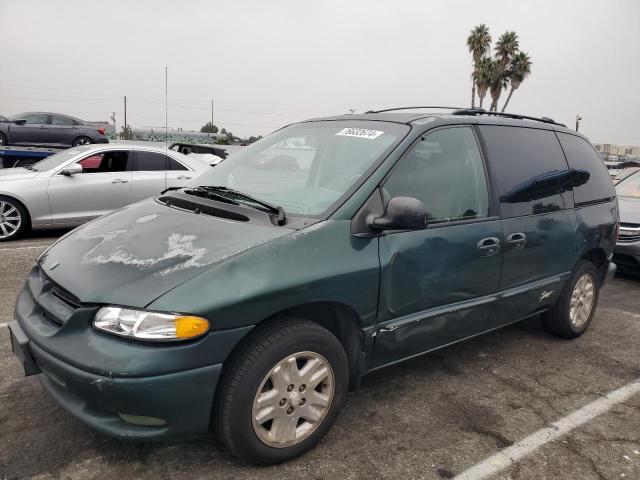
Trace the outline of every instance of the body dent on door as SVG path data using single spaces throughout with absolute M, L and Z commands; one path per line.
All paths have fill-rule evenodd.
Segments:
M 501 253 L 485 255 L 477 248 L 480 239 L 503 236 L 499 219 L 474 223 L 430 229 L 423 232 L 414 232 L 383 236 L 380 241 L 381 277 L 379 319 L 373 368 L 377 368 L 442 346 L 457 340 L 483 332 L 491 328 L 490 320 L 498 288 L 502 261 Z

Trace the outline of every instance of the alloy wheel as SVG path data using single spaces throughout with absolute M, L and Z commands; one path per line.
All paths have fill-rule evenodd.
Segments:
M 283 448 L 298 444 L 314 432 L 324 419 L 330 409 L 335 389 L 335 379 L 330 363 L 321 355 L 307 350 L 288 356 L 273 367 L 264 378 L 255 396 L 252 411 L 252 421 L 255 434 L 264 443 L 272 447 Z
M 76 145 L 80 146 L 81 145 L 87 145 L 91 144 L 91 141 L 87 138 L 83 137 L 79 139 L 78 139 L 76 143 Z
M 586 273 L 577 280 L 572 293 L 570 304 L 570 317 L 571 323 L 574 328 L 581 328 L 588 320 L 593 309 L 595 290 L 595 280 L 591 274 Z
M 20 212 L 15 206 L 8 202 L 0 200 L 0 239 L 6 239 L 16 234 L 16 233 L 20 228 L 22 222 L 22 218 Z

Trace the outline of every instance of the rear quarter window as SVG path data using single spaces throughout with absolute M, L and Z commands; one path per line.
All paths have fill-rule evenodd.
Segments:
M 485 146 L 493 179 L 499 193 L 501 216 L 505 218 L 545 213 L 562 210 L 573 206 L 573 199 L 566 187 L 568 167 L 558 140 L 553 131 L 519 127 L 488 125 L 484 125 L 479 127 Z
M 615 191 L 612 180 L 602 159 L 592 146 L 584 139 L 575 135 L 563 133 L 557 134 L 567 159 L 570 168 L 576 170 L 584 170 L 589 173 L 589 177 L 584 184 L 574 187 L 574 195 L 576 206 L 610 200 L 615 196 Z

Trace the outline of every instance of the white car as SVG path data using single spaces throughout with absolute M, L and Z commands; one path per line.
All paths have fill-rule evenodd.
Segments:
M 107 144 L 76 147 L 62 151 L 26 168 L 16 168 L 0 169 L 0 241 L 11 240 L 30 228 L 37 229 L 73 227 L 127 205 L 158 194 L 166 188 L 183 186 L 211 168 L 207 163 L 164 148 L 137 144 Z

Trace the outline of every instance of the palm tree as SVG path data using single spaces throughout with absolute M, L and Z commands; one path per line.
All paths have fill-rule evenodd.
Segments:
M 483 102 L 489 88 L 491 79 L 490 77 L 492 60 L 490 57 L 483 57 L 478 63 L 474 72 L 474 79 L 477 89 L 478 96 L 480 100 L 479 104 L 479 108 L 483 108 Z
M 513 93 L 530 74 L 531 70 L 532 62 L 529 55 L 525 52 L 518 52 L 511 60 L 509 71 L 509 79 L 511 86 L 508 96 L 501 111 L 504 112 L 511 98 Z
M 472 54 L 474 66 L 474 72 L 472 75 L 472 98 L 471 105 L 473 109 L 475 106 L 475 100 L 476 84 L 475 79 L 477 67 L 481 59 L 490 51 L 491 42 L 492 40 L 488 28 L 484 23 L 476 26 L 472 29 L 471 33 L 467 39 L 467 45 L 470 53 Z
M 511 60 L 519 50 L 519 42 L 517 34 L 513 31 L 507 31 L 501 35 L 496 43 L 495 52 L 496 57 L 500 60 L 502 65 L 505 69 Z
M 514 56 L 518 53 L 519 47 L 519 42 L 517 34 L 513 31 L 507 31 L 501 35 L 496 43 L 495 50 L 495 57 L 490 68 L 490 92 L 492 97 L 492 101 L 490 111 L 497 111 L 498 107 L 498 101 L 503 89 L 508 86 L 509 78 L 509 72 L 508 67 Z
M 508 79 L 507 69 L 502 64 L 501 59 L 497 58 L 490 59 L 487 67 L 488 71 L 489 89 L 492 100 L 490 111 L 497 111 L 498 101 L 503 89 L 507 87 Z

